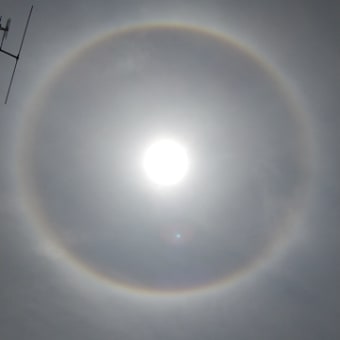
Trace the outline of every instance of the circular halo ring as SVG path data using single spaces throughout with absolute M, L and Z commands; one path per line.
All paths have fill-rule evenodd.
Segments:
M 29 104 L 28 112 L 22 120 L 18 130 L 16 153 L 15 174 L 18 180 L 18 191 L 20 195 L 21 203 L 29 219 L 43 242 L 48 244 L 47 249 L 56 253 L 63 266 L 68 268 L 87 279 L 92 279 L 108 286 L 130 294 L 150 296 L 178 296 L 208 292 L 226 288 L 237 282 L 242 278 L 248 277 L 271 260 L 274 254 L 282 253 L 292 238 L 293 232 L 303 221 L 307 203 L 307 198 L 310 187 L 312 170 L 315 163 L 313 129 L 309 116 L 302 106 L 301 102 L 291 90 L 287 79 L 265 58 L 246 44 L 224 33 L 203 27 L 193 26 L 189 24 L 167 23 L 152 23 L 130 26 L 113 31 L 107 32 L 96 39 L 77 48 L 66 56 L 64 60 L 60 62 L 44 81 Z M 108 39 L 112 39 L 136 31 L 156 30 L 159 29 L 187 31 L 220 41 L 223 45 L 230 45 L 248 57 L 265 72 L 270 75 L 278 89 L 287 100 L 299 129 L 300 133 L 300 142 L 297 148 L 305 175 L 304 184 L 299 188 L 299 199 L 294 206 L 280 222 L 283 226 L 270 245 L 265 248 L 260 255 L 245 266 L 228 276 L 207 284 L 178 290 L 152 289 L 148 287 L 131 285 L 130 283 L 118 281 L 99 272 L 85 263 L 68 249 L 64 247 L 62 243 L 52 231 L 51 223 L 43 210 L 27 173 L 27 167 L 30 162 L 30 143 L 39 115 L 40 109 L 44 104 L 44 99 L 53 85 L 71 63 L 75 62 L 82 55 Z

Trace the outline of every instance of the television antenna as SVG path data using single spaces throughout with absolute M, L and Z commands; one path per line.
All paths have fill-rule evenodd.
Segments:
M 28 27 L 33 9 L 33 5 L 32 5 L 29 12 L 26 23 L 23 35 L 21 41 L 18 53 L 14 54 L 8 51 L 3 49 L 3 45 L 5 40 L 6 40 L 10 29 L 11 20 L 12 19 L 8 18 L 4 26 L 2 26 L 2 16 L 0 16 L 0 32 L 2 32 L 2 36 L 0 46 L 0 52 L 1 52 L 15 59 L 15 62 L 10 81 L 8 89 L 6 95 L 5 100 L 5 104 L 7 104 L 8 99 L 9 95 L 12 85 L 16 69 L 20 56 L 25 38 Z

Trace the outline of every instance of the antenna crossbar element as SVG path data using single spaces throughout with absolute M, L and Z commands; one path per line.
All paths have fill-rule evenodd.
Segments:
M 33 9 L 33 5 L 32 5 L 27 19 L 23 35 L 21 41 L 18 53 L 17 55 L 14 54 L 4 50 L 2 48 L 3 43 L 5 38 L 8 33 L 10 22 L 10 20 L 8 20 L 6 26 L 4 27 L 1 26 L 1 30 L 5 31 L 4 32 L 1 42 L 0 48 L 0 52 L 1 52 L 15 59 L 15 64 L 12 73 L 8 89 L 6 95 L 5 100 L 5 104 L 7 104 L 8 99 L 12 85 L 15 73 L 22 49 L 23 45 L 26 35 L 28 27 L 31 17 Z
M 0 53 L 1 52 L 16 59 L 18 59 L 18 55 L 15 55 L 9 52 L 2 49 L 0 49 Z

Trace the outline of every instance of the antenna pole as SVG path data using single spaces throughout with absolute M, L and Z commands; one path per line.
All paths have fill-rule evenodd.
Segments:
M 5 104 L 7 104 L 8 99 L 12 85 L 14 77 L 15 72 L 17 67 L 17 65 L 20 55 L 23 45 L 26 34 L 30 20 L 33 9 L 33 5 L 32 5 L 27 19 L 23 35 L 19 49 L 17 56 L 3 50 L 1 50 L 1 51 L 10 56 L 16 58 L 14 68 L 12 73 L 11 78 L 7 92 L 5 100 Z
M 7 104 L 8 99 L 9 95 L 12 85 L 14 77 L 14 76 L 16 69 L 18 61 L 18 58 L 16 58 L 16 59 L 13 71 L 11 77 L 11 78 L 7 92 L 5 99 L 5 104 Z
M 30 20 L 33 9 L 33 5 L 32 5 L 28 16 L 25 28 L 21 42 L 19 50 L 17 57 L 19 59 L 22 48 L 26 34 Z

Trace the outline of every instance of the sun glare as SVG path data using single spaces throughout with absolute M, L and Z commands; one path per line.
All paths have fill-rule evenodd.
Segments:
M 185 148 L 175 141 L 168 139 L 163 139 L 158 141 L 157 141 L 150 145 L 145 152 L 143 165 L 148 179 L 159 186 L 171 186 L 176 184 L 182 180 L 186 175 L 188 171 L 189 163 L 188 157 Z

